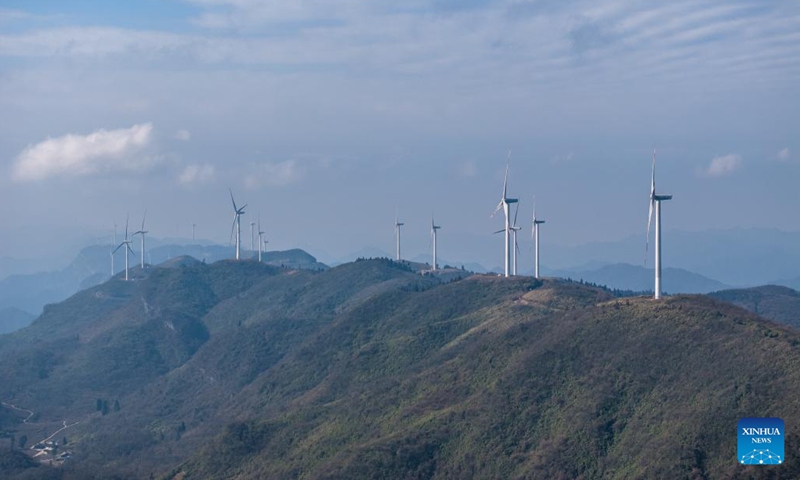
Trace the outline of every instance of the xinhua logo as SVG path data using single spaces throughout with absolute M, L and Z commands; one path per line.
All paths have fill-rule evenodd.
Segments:
M 784 463 L 784 422 L 779 418 L 742 418 L 738 423 L 738 460 L 740 464 L 751 465 L 778 465 Z

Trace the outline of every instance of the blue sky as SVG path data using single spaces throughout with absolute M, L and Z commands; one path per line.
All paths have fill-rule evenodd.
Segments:
M 800 134 L 800 4 L 795 1 L 485 1 L 415 0 L 393 5 L 357 0 L 322 1 L 182 0 L 36 2 L 3 0 L 0 11 L 0 251 L 16 250 L 21 257 L 56 250 L 52 232 L 68 243 L 101 236 L 113 225 L 148 208 L 153 236 L 188 235 L 194 222 L 203 237 L 227 242 L 231 215 L 227 187 L 255 214 L 259 212 L 275 248 L 305 246 L 337 256 L 371 245 L 390 251 L 395 207 L 406 224 L 407 251 L 412 255 L 427 249 L 429 214 L 436 212 L 444 258 L 448 240 L 490 235 L 502 222 L 488 217 L 499 199 L 506 154 L 511 149 L 511 192 L 522 199 L 520 217 L 529 222 L 532 196 L 537 195 L 540 214 L 548 219 L 542 241 L 572 245 L 645 233 L 651 149 L 658 147 L 658 188 L 676 196 L 664 209 L 666 229 L 761 227 L 800 231 Z M 499 252 L 475 252 L 476 259 L 498 256 Z

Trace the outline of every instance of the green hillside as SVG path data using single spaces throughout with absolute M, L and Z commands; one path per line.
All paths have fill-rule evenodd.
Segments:
M 732 303 L 774 321 L 800 329 L 800 292 L 787 287 L 774 285 L 767 285 L 758 287 L 739 289 L 724 290 L 708 294 L 720 300 Z
M 615 299 L 600 289 L 563 281 L 479 276 L 448 282 L 411 272 L 407 265 L 369 259 L 318 272 L 274 268 L 250 262 L 218 262 L 149 270 L 146 277 L 127 283 L 115 279 L 52 306 L 28 328 L 0 338 L 0 399 L 36 413 L 29 423 L 6 420 L 1 429 L 39 439 L 66 422 L 80 422 L 66 431 L 73 459 L 59 469 L 29 468 L 16 459 L 16 478 L 80 478 L 84 475 L 185 478 L 800 478 L 800 334 L 734 306 L 701 296 L 676 296 L 659 303 L 645 298 Z M 743 416 L 780 416 L 787 424 L 787 463 L 779 467 L 746 467 L 735 464 L 736 422 Z

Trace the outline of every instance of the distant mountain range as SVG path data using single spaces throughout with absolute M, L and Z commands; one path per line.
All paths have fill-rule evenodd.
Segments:
M 668 230 L 663 233 L 663 251 L 664 267 L 680 268 L 732 286 L 754 286 L 775 283 L 783 279 L 793 279 L 797 283 L 800 270 L 800 232 L 787 232 L 774 229 L 732 229 L 695 232 Z M 643 234 L 611 242 L 597 242 L 571 247 L 556 245 L 546 245 L 546 254 L 542 258 L 543 264 L 552 269 L 561 270 L 581 267 L 591 263 L 643 265 L 645 257 L 645 240 Z M 650 267 L 652 259 L 652 251 L 647 263 Z
M 80 290 L 96 285 L 110 278 L 110 249 L 106 246 L 91 246 L 82 249 L 69 265 L 59 271 L 12 275 L 0 281 L 0 309 L 12 307 L 26 312 L 34 316 L 40 313 L 44 305 L 61 301 Z M 188 255 L 208 263 L 233 257 L 235 252 L 232 247 L 213 245 L 177 245 L 167 244 L 147 249 L 146 265 L 156 265 L 176 257 Z M 299 249 L 283 251 L 270 251 L 262 253 L 262 260 L 269 265 L 311 269 L 324 269 L 329 267 L 316 261 L 314 257 Z M 125 261 L 123 252 L 119 250 L 115 256 L 115 274 L 124 271 Z M 130 255 L 129 260 L 130 268 L 139 268 L 140 260 L 139 255 Z M 243 258 L 257 259 L 257 252 L 244 251 Z
M 29 313 L 14 307 L 8 307 L 0 309 L 0 334 L 12 332 L 25 327 L 31 323 L 35 317 Z
M 613 289 L 641 292 L 652 291 L 654 286 L 654 271 L 640 266 L 621 263 L 602 266 L 598 268 L 589 270 L 567 270 L 545 273 L 554 276 L 579 280 L 606 286 Z M 720 282 L 686 270 L 677 268 L 663 268 L 662 273 L 662 290 L 671 294 L 686 293 L 706 293 L 724 289 L 729 287 Z
M 742 289 L 723 290 L 709 294 L 709 296 L 737 305 L 762 316 L 783 324 L 788 325 L 800 330 L 800 292 L 796 290 L 782 286 L 768 285 L 764 286 Z
M 446 279 L 418 273 L 414 265 L 386 260 L 363 260 L 320 271 L 280 268 L 254 262 L 207 262 L 179 256 L 161 266 L 133 272 L 137 281 L 123 282 L 119 276 L 50 306 L 28 327 L 0 338 L 0 457 L 4 478 L 163 478 L 189 480 L 215 478 L 709 478 L 766 478 L 778 471 L 736 464 L 734 425 L 745 415 L 780 416 L 789 425 L 800 425 L 800 331 L 774 323 L 729 303 L 699 295 L 676 295 L 657 302 L 647 297 L 616 298 L 602 289 L 563 280 L 476 275 Z M 9 442 L 24 435 L 33 443 L 56 432 L 72 456 L 58 471 L 37 465 Z M 778 476 L 800 479 L 800 457 L 788 454 Z M 800 450 L 800 436 L 786 435 L 786 452 Z

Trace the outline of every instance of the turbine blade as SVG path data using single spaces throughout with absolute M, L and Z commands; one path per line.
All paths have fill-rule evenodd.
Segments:
M 124 242 L 122 243 L 116 247 L 117 248 L 113 250 L 112 255 L 121 248 L 124 244 Z
M 649 235 L 651 228 L 652 219 L 655 200 L 651 200 L 649 210 L 648 221 L 646 235 L 646 249 L 645 266 L 647 263 L 647 253 L 649 250 Z
M 128 228 L 129 218 L 129 214 L 126 214 L 126 222 L 125 235 L 125 239 L 129 238 L 128 237 Z
M 503 199 L 507 198 L 507 188 L 508 174 L 510 162 L 511 152 L 509 149 L 507 159 L 507 164 L 505 172 L 503 191 Z
M 498 205 L 494 211 L 490 216 L 490 218 L 493 218 L 499 210 L 500 211 L 503 207 L 503 200 L 501 200 L 501 201 Z
M 504 233 L 506 229 L 502 229 L 494 232 L 492 233 L 494 234 Z
M 147 207 L 144 212 L 141 229 L 142 232 L 144 232 L 145 228 L 145 222 L 147 211 Z
M 230 195 L 234 210 L 237 211 L 238 211 L 238 209 L 235 203 L 235 202 L 234 198 L 232 194 L 232 191 L 229 187 L 229 191 Z
M 653 154 L 652 164 L 651 171 L 651 180 L 650 201 L 649 208 L 648 221 L 646 233 L 646 247 L 645 266 L 647 263 L 647 254 L 649 251 L 649 235 L 651 227 L 652 221 L 653 212 L 655 200 L 655 173 L 656 151 L 654 147 Z
M 515 212 L 513 224 L 516 228 L 517 222 L 517 217 L 519 210 L 519 202 L 517 202 Z
M 656 151 L 654 148 L 653 155 L 652 163 L 651 176 L 651 201 L 655 194 L 655 171 L 656 155 Z
M 229 245 L 233 242 L 233 238 L 234 238 L 236 224 L 237 214 L 234 214 L 232 226 L 230 239 L 229 241 Z

